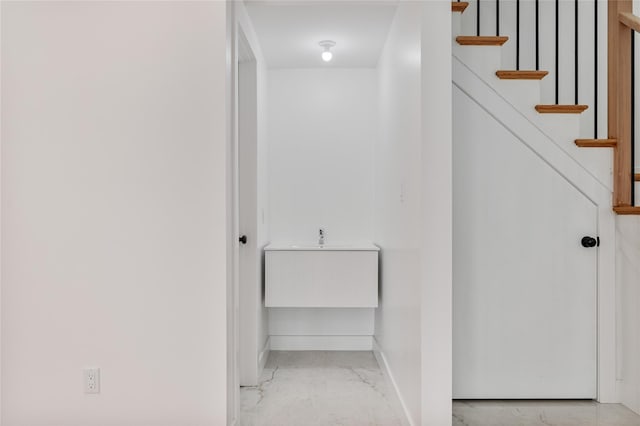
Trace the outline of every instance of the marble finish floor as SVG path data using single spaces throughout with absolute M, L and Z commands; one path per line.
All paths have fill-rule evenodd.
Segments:
M 453 426 L 596 426 L 640 426 L 640 416 L 620 404 L 600 404 L 593 401 L 574 401 L 566 400 L 544 401 L 453 401 Z
M 393 390 L 389 388 L 372 352 L 364 351 L 272 351 L 270 355 L 258 386 L 241 388 L 241 403 L 240 426 L 326 426 L 333 425 L 356 426 L 367 426 L 371 425 L 388 426 L 402 425 L 406 424 L 396 405 Z

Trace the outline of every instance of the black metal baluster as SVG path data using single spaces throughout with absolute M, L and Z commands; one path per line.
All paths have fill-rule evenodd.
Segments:
M 578 70 L 579 64 L 579 31 L 578 8 L 578 0 L 574 0 L 574 19 L 575 21 L 574 28 L 575 33 L 574 40 L 574 96 L 575 104 L 578 105 L 579 101 L 579 74 Z
M 500 36 L 500 4 L 499 0 L 496 0 L 496 36 Z
M 480 36 L 480 0 L 477 0 L 477 15 L 476 19 L 477 23 L 477 36 Z
M 636 92 L 635 89 L 636 85 L 635 78 L 635 70 L 636 66 L 635 61 L 635 31 L 630 29 L 631 35 L 631 109 L 631 180 L 631 205 L 635 207 L 635 158 L 635 123 L 636 117 L 635 112 L 636 108 L 635 101 L 635 96 Z
M 560 73 L 560 68 L 559 64 L 560 60 L 560 34 L 558 30 L 558 23 L 560 12 L 560 0 L 556 0 L 556 105 L 559 104 L 560 95 L 558 85 L 559 81 L 560 83 L 560 78 L 558 77 Z
M 516 15 L 517 13 L 516 22 L 516 70 L 520 70 L 520 0 L 516 0 Z
M 536 59 L 535 57 L 536 66 L 536 70 L 540 70 L 539 63 L 539 9 L 539 0 L 535 0 L 535 47 L 536 53 L 535 51 Z
M 599 61 L 598 56 L 598 0 L 594 0 L 595 9 L 594 10 L 594 77 L 594 139 L 598 139 L 598 65 Z

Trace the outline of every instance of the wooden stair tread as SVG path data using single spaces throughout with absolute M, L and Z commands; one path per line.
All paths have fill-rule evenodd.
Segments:
M 548 71 L 530 70 L 500 70 L 496 72 L 497 77 L 501 79 L 511 79 L 534 80 L 540 80 L 548 75 Z
M 614 212 L 621 215 L 640 215 L 640 206 L 617 206 L 613 207 Z
M 455 38 L 459 45 L 463 45 L 488 46 L 502 46 L 509 38 L 505 36 L 459 36 Z
M 640 173 L 636 173 L 634 176 L 635 181 L 640 182 Z
M 458 1 L 453 1 L 451 5 L 452 9 L 452 12 L 458 12 L 462 13 L 467 8 L 469 4 L 468 2 Z
M 535 109 L 540 113 L 556 113 L 573 114 L 577 114 L 581 113 L 589 107 L 586 105 L 558 105 L 552 104 L 550 105 L 536 105 Z
M 618 144 L 616 139 L 575 139 L 575 144 L 580 147 L 594 148 L 597 147 L 614 147 Z

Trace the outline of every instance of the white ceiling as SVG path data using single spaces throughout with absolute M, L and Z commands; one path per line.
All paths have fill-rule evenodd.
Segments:
M 248 11 L 258 37 L 263 54 L 269 68 L 313 68 L 317 67 L 368 68 L 375 68 L 396 10 L 394 3 L 370 4 L 359 4 L 355 2 L 310 2 L 306 4 L 296 3 L 271 3 L 263 1 L 246 3 Z M 337 44 L 332 50 L 334 56 L 332 62 L 324 63 L 321 58 L 322 48 L 317 44 L 322 40 L 333 40 Z

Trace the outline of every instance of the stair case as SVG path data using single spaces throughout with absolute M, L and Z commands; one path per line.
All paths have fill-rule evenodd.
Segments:
M 633 174 L 631 157 L 633 150 L 626 146 L 622 149 L 618 142 L 618 138 L 594 139 L 580 138 L 580 115 L 590 107 L 582 104 L 540 104 L 541 82 L 550 72 L 543 70 L 509 70 L 501 69 L 501 47 L 509 41 L 509 37 L 501 36 L 462 35 L 459 16 L 469 7 L 469 2 L 453 1 L 451 5 L 453 16 L 452 27 L 454 39 L 453 55 L 517 109 L 565 151 L 596 177 L 599 181 L 613 192 L 613 209 L 615 213 L 625 215 L 640 215 L 640 206 L 634 206 L 633 182 L 640 182 L 640 174 Z M 609 6 L 609 25 L 624 24 L 637 25 L 630 28 L 640 32 L 640 19 L 632 19 L 628 13 L 618 18 L 619 11 L 630 12 L 631 2 L 626 0 L 618 1 L 611 0 Z M 585 148 L 613 148 L 607 155 L 598 150 L 587 153 L 577 153 Z M 609 124 L 609 133 L 618 134 L 618 129 Z M 611 98 L 609 104 L 609 117 L 616 115 L 616 111 L 611 112 Z M 627 128 L 625 135 L 629 146 L 630 132 Z M 566 146 L 567 141 L 573 141 L 573 148 Z M 610 80 L 609 91 L 613 91 Z M 615 19 L 612 24 L 612 13 Z M 611 34 L 609 40 L 611 50 Z M 631 66 L 627 72 L 631 74 Z M 622 161 L 628 162 L 622 166 Z

